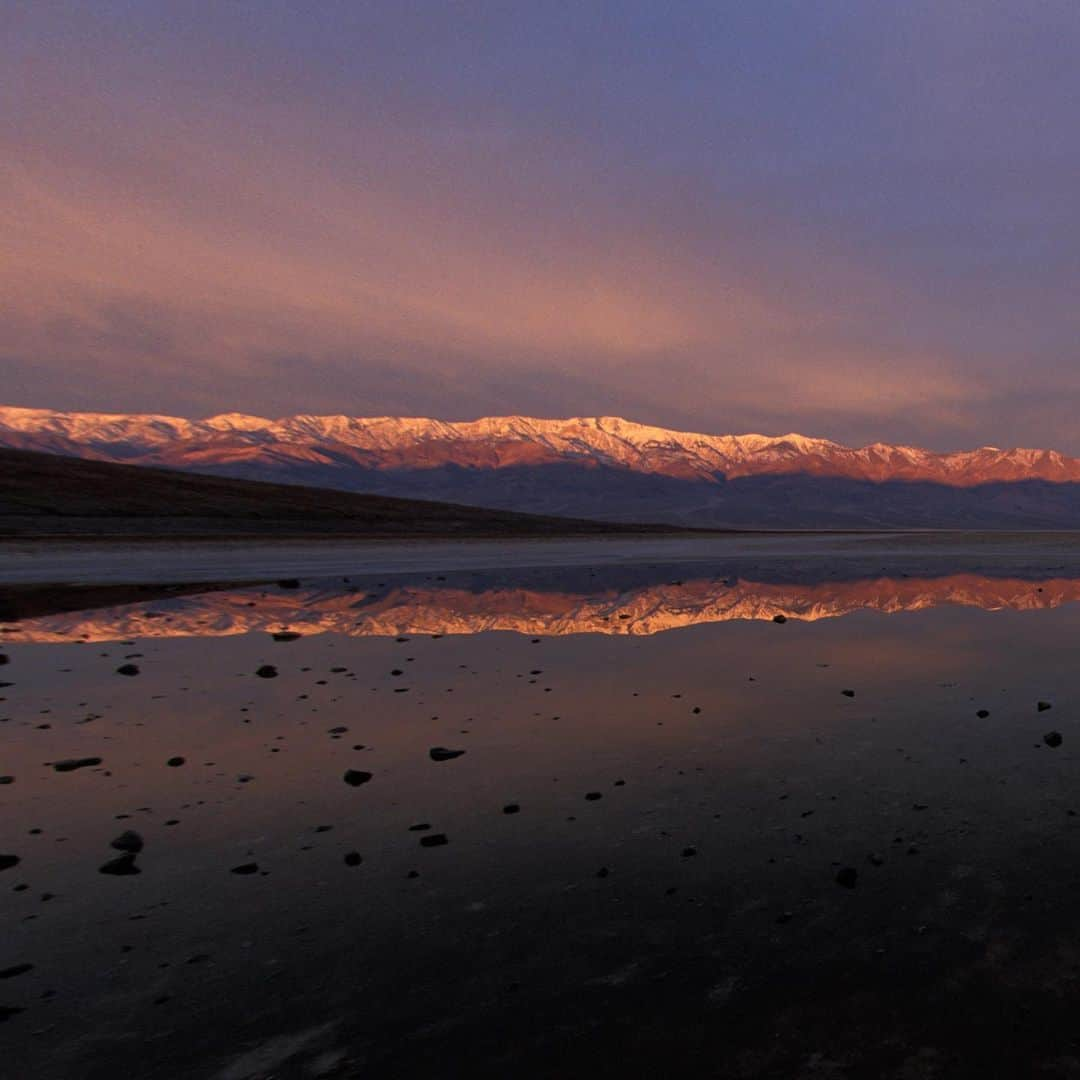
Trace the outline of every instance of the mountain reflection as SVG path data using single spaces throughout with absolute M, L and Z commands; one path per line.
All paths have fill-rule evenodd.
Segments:
M 394 636 L 414 634 L 465 635 L 499 630 L 537 636 L 584 634 L 646 636 L 695 625 L 728 621 L 785 619 L 807 621 L 836 618 L 861 611 L 895 614 L 947 606 L 1020 611 L 1044 610 L 1080 600 L 1080 578 L 1025 579 L 965 573 L 938 577 L 884 577 L 810 583 L 701 578 L 621 588 L 541 588 L 502 584 L 477 586 L 402 584 L 371 591 L 335 584 L 292 589 L 258 586 L 166 596 L 134 603 L 27 618 L 2 627 L 3 640 L 14 642 L 106 641 L 130 638 L 209 637 L 289 630 L 306 635 L 332 633 L 355 637 Z

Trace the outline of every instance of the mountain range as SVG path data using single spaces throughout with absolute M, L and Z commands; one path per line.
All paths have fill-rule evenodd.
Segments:
M 613 417 L 550 419 L 510 416 L 456 423 L 427 418 L 298 415 L 275 420 L 231 412 L 199 420 L 147 414 L 103 414 L 0 407 L 0 446 L 233 477 L 312 485 L 349 491 L 451 501 L 485 507 L 621 521 L 663 521 L 687 525 L 792 528 L 904 527 L 995 528 L 1080 528 L 1080 460 L 1048 449 L 982 447 L 942 454 L 913 446 L 875 443 L 858 448 L 804 435 L 712 435 L 668 430 Z

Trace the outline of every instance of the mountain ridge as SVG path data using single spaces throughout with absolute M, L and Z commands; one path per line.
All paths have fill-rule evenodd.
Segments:
M 516 415 L 459 422 L 423 417 L 370 417 L 298 415 L 272 419 L 240 413 L 221 413 L 198 421 L 158 414 L 72 412 L 0 406 L 0 446 L 57 452 L 109 461 L 152 464 L 175 468 L 284 463 L 341 464 L 343 460 L 376 471 L 454 467 L 489 469 L 571 463 L 587 468 L 601 466 L 681 479 L 728 480 L 751 476 L 800 474 L 868 481 L 928 482 L 956 487 L 1023 480 L 1069 483 L 1080 481 L 1080 460 L 1051 449 L 983 446 L 970 450 L 938 452 L 914 446 L 876 442 L 857 447 L 792 432 L 775 437 L 756 433 L 715 435 L 662 428 L 610 416 L 546 419 Z

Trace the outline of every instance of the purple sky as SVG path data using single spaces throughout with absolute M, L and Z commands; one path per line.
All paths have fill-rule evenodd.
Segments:
M 487 414 L 606 414 L 706 432 L 797 430 L 847 441 L 902 440 L 944 449 L 981 444 L 1049 445 L 1080 453 L 1080 139 L 1080 6 L 1073 0 L 805 0 L 695 3 L 617 2 L 201 2 L 13 0 L 0 27 L 0 401 L 9 404 L 116 411 L 419 414 L 461 419 Z

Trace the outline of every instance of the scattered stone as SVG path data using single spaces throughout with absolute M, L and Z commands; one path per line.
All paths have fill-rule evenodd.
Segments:
M 436 762 L 448 761 L 459 757 L 465 754 L 466 750 L 456 750 L 443 747 L 432 747 L 429 752 L 430 759 Z
M 107 862 L 98 869 L 101 874 L 113 876 L 127 876 L 139 874 L 141 870 L 136 864 L 136 858 L 134 853 L 128 851 L 118 857 Z
M 82 768 L 96 766 L 102 764 L 103 759 L 99 757 L 86 757 L 88 758 L 66 759 L 53 763 L 54 770 L 58 772 L 69 772 Z
M 430 830 L 431 826 L 429 823 L 423 822 L 425 823 L 417 823 L 408 827 L 408 831 L 421 832 Z
M 1063 737 L 1058 731 L 1050 731 L 1044 735 L 1043 740 L 1048 747 L 1055 748 L 1061 745 L 1063 741 Z
M 20 857 L 18 856 L 7 854 L 0 854 L 0 871 L 11 869 L 20 863 Z
M 111 842 L 110 846 L 117 850 L 133 854 L 137 854 L 143 850 L 144 846 L 143 838 L 136 831 L 128 830 L 122 833 Z
M 852 889 L 856 887 L 857 881 L 857 870 L 852 867 L 843 867 L 837 874 L 835 879 L 837 884 L 848 889 Z
M 258 863 L 251 862 L 239 865 L 231 869 L 231 873 L 239 875 L 252 875 L 258 872 Z
M 443 846 L 448 843 L 448 838 L 445 834 L 439 833 L 423 836 L 420 838 L 420 845 L 424 847 L 432 847 Z
M 502 812 L 505 814 L 510 815 L 519 813 L 521 808 L 519 804 L 511 803 L 504 806 Z
M 1052 703 L 1045 701 L 1041 700 L 1037 702 L 1037 711 L 1042 712 L 1046 711 L 1052 708 Z
M 981 719 L 987 718 L 990 714 L 989 710 L 985 709 L 980 709 L 976 711 L 976 716 Z
M 373 778 L 373 774 L 364 770 L 347 769 L 343 776 L 344 782 L 351 786 L 357 787 L 368 782 Z
M 870 864 L 876 867 L 879 867 L 883 865 L 885 861 L 881 855 L 873 853 L 868 856 L 868 860 Z
M 602 798 L 602 793 L 598 792 L 587 792 L 584 797 L 588 801 L 594 801 L 598 800 Z
M 841 692 L 842 695 L 850 698 L 854 698 L 856 692 L 852 689 L 842 689 Z
M 275 666 L 267 664 L 259 667 L 254 674 L 261 678 L 277 678 L 278 672 Z
M 128 663 L 122 665 L 116 669 L 116 673 L 125 676 L 135 676 L 139 674 L 140 670 L 138 666 L 132 663 Z
M 358 866 L 363 862 L 362 857 L 357 851 L 350 851 L 344 855 L 344 862 L 347 866 L 352 867 Z
M 180 756 L 169 757 L 166 764 L 170 767 L 176 768 L 185 764 L 186 760 L 184 757 Z

